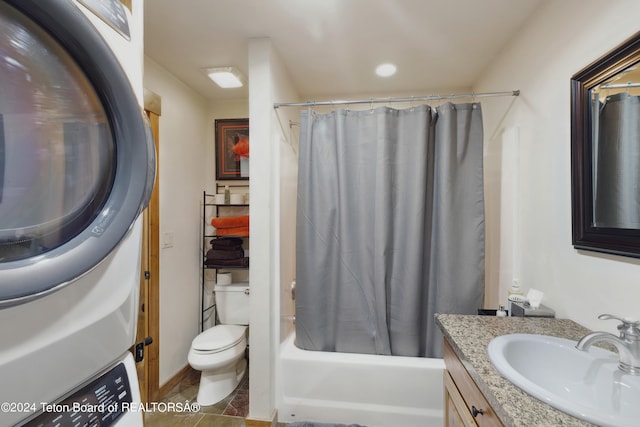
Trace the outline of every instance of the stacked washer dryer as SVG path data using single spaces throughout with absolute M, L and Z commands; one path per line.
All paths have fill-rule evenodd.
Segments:
M 133 409 L 141 397 L 133 360 L 128 350 L 135 340 L 140 272 L 141 212 L 149 200 L 155 173 L 155 158 L 152 137 L 142 109 L 142 1 L 133 0 L 133 13 L 118 0 L 0 0 L 0 231 L 0 426 L 19 424 L 48 425 L 142 425 L 142 413 Z

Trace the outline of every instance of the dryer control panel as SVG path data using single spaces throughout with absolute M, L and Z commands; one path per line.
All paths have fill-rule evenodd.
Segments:
M 115 425 L 126 413 L 132 402 L 132 394 L 128 374 L 124 363 L 120 363 L 91 382 L 57 403 L 40 403 L 41 414 L 27 421 L 23 426 L 36 427 L 71 426 L 95 426 L 106 427 Z

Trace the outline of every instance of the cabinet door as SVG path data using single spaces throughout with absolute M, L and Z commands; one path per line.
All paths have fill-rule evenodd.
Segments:
M 467 409 L 467 407 L 460 393 L 447 370 L 444 370 L 444 383 L 445 419 L 444 423 L 445 427 L 473 427 L 477 426 L 475 421 Z
M 480 390 L 447 340 L 445 338 L 444 345 L 444 359 L 447 371 L 454 388 L 457 390 L 461 401 L 458 407 L 458 411 L 465 422 L 463 425 L 486 427 L 503 427 L 502 423 Z M 466 423 L 467 417 L 471 417 L 471 423 Z M 471 413 L 475 413 L 475 418 Z

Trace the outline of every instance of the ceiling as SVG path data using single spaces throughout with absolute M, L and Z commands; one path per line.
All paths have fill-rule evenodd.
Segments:
M 483 71 L 544 0 L 252 0 L 147 0 L 145 4 L 145 54 L 197 92 L 210 99 L 239 99 L 248 97 L 247 88 L 221 90 L 208 79 L 202 69 L 217 66 L 235 66 L 248 76 L 248 46 L 250 38 L 269 37 L 290 74 L 291 80 L 303 100 L 362 95 L 380 96 L 433 94 L 445 90 L 466 90 L 472 87 Z M 399 70 L 393 77 L 385 79 L 375 76 L 374 67 L 382 62 L 394 62 Z

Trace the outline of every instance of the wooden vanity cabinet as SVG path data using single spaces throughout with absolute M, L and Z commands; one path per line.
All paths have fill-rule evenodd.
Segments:
M 504 426 L 480 390 L 447 340 L 444 339 L 444 359 L 446 368 L 444 372 L 444 427 L 465 427 L 478 426 L 482 427 L 495 426 Z

